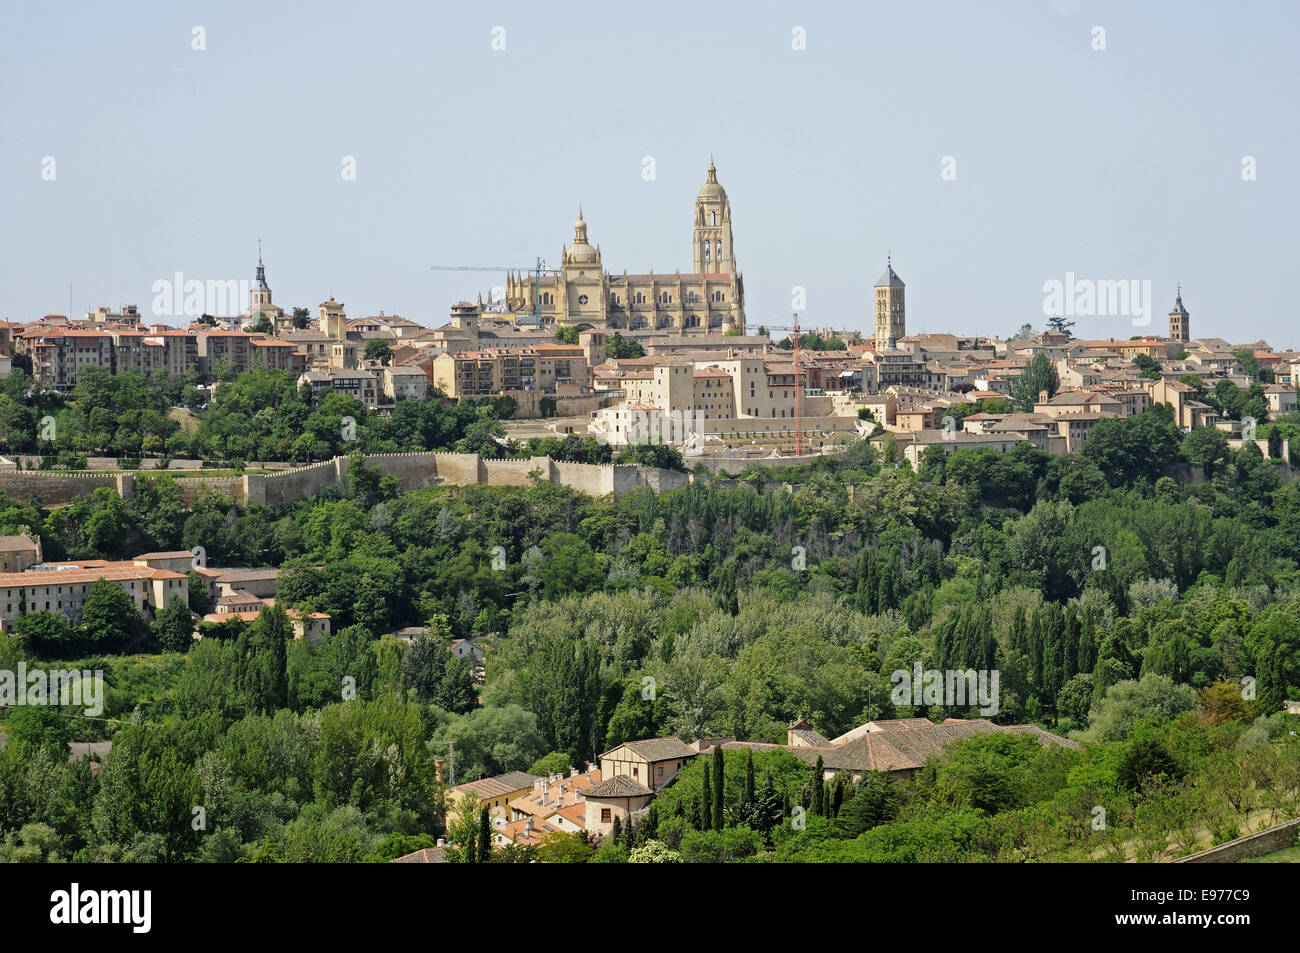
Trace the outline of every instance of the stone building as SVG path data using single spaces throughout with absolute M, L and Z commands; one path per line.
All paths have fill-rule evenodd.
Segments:
M 906 336 L 905 297 L 905 284 L 892 268 L 892 257 L 887 262 L 887 270 L 875 284 L 875 328 L 874 343 L 878 352 L 897 347 L 897 342 Z
M 1181 286 L 1178 286 L 1175 305 L 1169 314 L 1169 338 L 1184 344 L 1188 343 L 1190 339 L 1190 316 L 1181 299 Z

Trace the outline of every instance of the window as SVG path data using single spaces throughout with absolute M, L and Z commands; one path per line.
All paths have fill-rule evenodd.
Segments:
M 656 774 L 659 778 L 663 776 L 663 769 L 662 765 L 658 766 L 657 765 Z
M 639 779 L 639 767 L 634 766 L 632 770 L 632 776 Z
M 611 808 L 601 808 L 601 821 L 605 823 L 611 822 Z
M 586 305 L 588 302 L 588 295 L 580 295 L 578 298 L 579 305 Z

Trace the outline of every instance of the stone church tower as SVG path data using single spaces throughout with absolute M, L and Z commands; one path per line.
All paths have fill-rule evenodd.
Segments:
M 1181 287 L 1179 284 L 1175 304 L 1169 315 L 1169 338 L 1184 344 L 1190 341 L 1190 316 L 1181 299 Z
M 892 268 L 892 258 L 887 260 L 887 270 L 875 284 L 875 330 L 874 341 L 877 352 L 896 345 L 897 341 L 906 335 L 905 304 L 905 284 Z
M 259 312 L 263 312 L 272 305 L 272 292 L 266 280 L 261 250 L 261 243 L 259 238 L 259 256 L 254 281 L 250 291 L 248 313 L 254 315 Z
M 693 273 L 698 274 L 723 274 L 736 275 L 730 205 L 725 191 L 718 182 L 715 165 L 710 157 L 706 181 L 698 194 L 695 206 L 693 245 Z

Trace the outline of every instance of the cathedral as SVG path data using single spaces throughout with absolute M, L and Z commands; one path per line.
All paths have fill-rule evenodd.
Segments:
M 694 204 L 691 273 L 610 275 L 604 269 L 600 247 L 589 242 L 586 223 L 580 209 L 572 243 L 561 250 L 560 268 L 544 270 L 539 278 L 531 273 L 512 274 L 507 278 L 506 307 L 523 321 L 533 315 L 536 294 L 542 328 L 585 325 L 599 330 L 644 331 L 684 334 L 720 334 L 732 329 L 744 331 L 743 279 L 736 266 L 729 201 L 710 159 L 706 179 Z

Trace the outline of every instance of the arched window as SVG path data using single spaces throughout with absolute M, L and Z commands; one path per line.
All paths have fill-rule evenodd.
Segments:
M 720 240 L 715 242 L 715 260 L 719 261 L 723 261 L 722 244 Z
M 703 244 L 703 257 L 704 261 L 710 261 L 710 242 L 706 239 Z
M 710 223 L 712 227 L 717 225 L 717 214 L 715 210 L 710 213 L 711 217 Z

